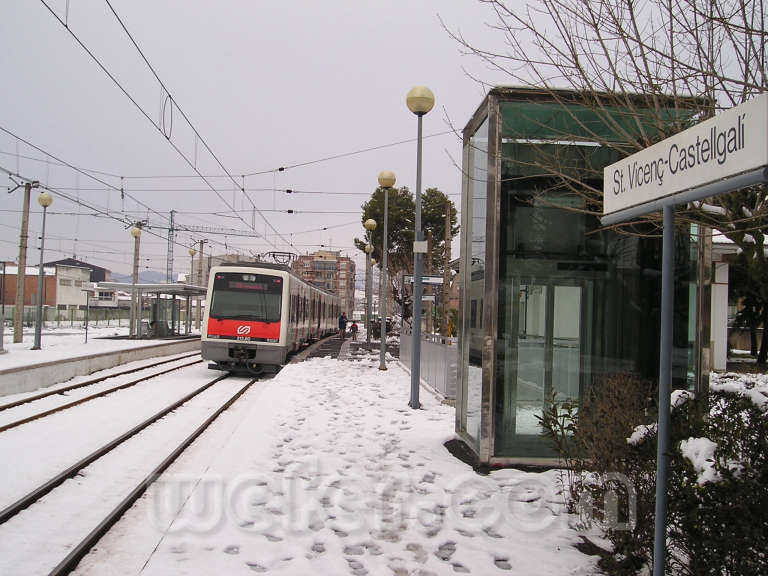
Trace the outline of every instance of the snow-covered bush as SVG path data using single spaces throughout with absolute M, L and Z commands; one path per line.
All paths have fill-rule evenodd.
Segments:
M 708 397 L 699 399 L 676 391 L 673 395 L 668 513 L 668 573 L 687 575 L 727 575 L 768 574 L 768 557 L 765 552 L 768 524 L 768 381 L 727 375 L 714 378 Z M 593 387 L 580 411 L 552 404 L 541 422 L 569 470 L 566 491 L 572 511 L 593 516 L 592 521 L 602 526 L 613 547 L 600 561 L 601 568 L 611 574 L 633 574 L 652 565 L 655 511 L 656 431 L 651 400 L 655 393 L 644 380 L 624 376 L 605 377 Z M 606 495 L 619 496 L 619 514 L 634 520 L 629 523 L 606 517 L 603 507 L 592 504 L 606 502 Z

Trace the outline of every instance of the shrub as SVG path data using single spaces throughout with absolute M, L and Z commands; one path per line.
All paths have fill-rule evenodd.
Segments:
M 753 395 L 720 389 L 710 392 L 709 397 L 685 402 L 672 410 L 670 437 L 670 469 L 668 493 L 668 573 L 686 575 L 748 575 L 768 573 L 768 558 L 764 550 L 768 529 L 768 420 L 765 405 L 760 406 Z M 541 419 L 544 429 L 567 468 L 564 481 L 570 510 L 580 514 L 584 523 L 597 522 L 614 548 L 600 560 L 600 567 L 609 574 L 633 574 L 652 565 L 655 509 L 656 445 L 657 436 L 653 421 L 652 398 L 655 393 L 650 382 L 627 376 L 603 377 L 588 394 L 581 409 L 570 403 L 550 405 Z M 688 447 L 698 445 L 694 439 L 705 439 L 704 446 L 715 446 L 711 459 L 693 458 Z M 617 513 L 592 504 L 609 502 L 613 498 L 617 500 Z M 704 420 L 697 418 L 698 413 L 709 415 Z

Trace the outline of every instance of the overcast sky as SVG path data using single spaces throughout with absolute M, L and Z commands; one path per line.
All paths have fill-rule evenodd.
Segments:
M 4 83 L 0 95 L 0 126 L 76 167 L 103 171 L 100 183 L 63 166 L 18 157 L 45 158 L 44 154 L 0 131 L 0 166 L 47 184 L 104 212 L 149 220 L 152 231 L 142 234 L 142 269 L 166 270 L 168 211 L 176 209 L 176 223 L 248 230 L 252 223 L 263 238 L 177 233 L 174 272 L 187 272 L 190 261 L 187 249 L 193 239 L 210 238 L 205 252 L 262 252 L 276 249 L 307 253 L 326 245 L 363 261 L 352 240 L 363 233 L 359 208 L 376 186 L 380 170 L 394 170 L 398 184 L 415 189 L 416 145 L 412 142 L 322 162 L 326 158 L 415 138 L 418 121 L 406 108 L 405 96 L 412 85 L 429 85 L 436 97 L 436 108 L 423 119 L 425 137 L 463 127 L 484 97 L 484 88 L 467 76 L 465 69 L 489 82 L 504 83 L 475 59 L 465 56 L 439 23 L 489 43 L 489 10 L 476 1 L 294 1 L 112 0 L 112 5 L 170 93 L 237 184 L 226 178 L 211 178 L 212 191 L 170 144 L 176 145 L 205 176 L 224 172 L 189 128 L 178 109 L 168 105 L 162 89 L 104 0 L 45 0 L 150 117 L 146 118 L 40 1 L 4 0 L 0 9 L 0 67 Z M 128 231 L 118 221 L 94 216 L 94 211 L 55 194 L 46 228 L 46 260 L 74 256 L 123 274 L 131 270 L 133 243 Z M 459 205 L 461 144 L 456 135 L 445 134 L 424 140 L 423 186 L 440 188 Z M 23 190 L 0 196 L 0 259 L 16 261 Z M 41 210 L 32 192 L 28 264 L 37 264 Z M 245 187 L 259 214 L 239 190 L 243 174 L 262 172 L 245 178 Z M 161 125 L 164 100 L 166 138 L 150 121 Z M 325 194 L 285 194 L 285 188 Z M 188 178 L 135 178 L 162 175 Z M 14 186 L 4 174 L 1 186 Z M 275 168 L 310 163 L 277 172 Z

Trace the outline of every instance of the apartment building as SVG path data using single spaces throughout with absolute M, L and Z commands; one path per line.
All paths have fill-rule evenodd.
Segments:
M 294 271 L 303 279 L 340 296 L 340 308 L 351 318 L 354 307 L 355 273 L 355 264 L 350 257 L 342 256 L 340 252 L 321 250 L 313 253 L 299 256 L 292 264 Z

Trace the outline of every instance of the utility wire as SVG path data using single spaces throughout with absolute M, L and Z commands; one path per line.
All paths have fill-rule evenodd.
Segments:
M 287 170 L 311 165 L 364 153 L 383 149 L 407 143 L 415 142 L 418 138 L 407 139 L 387 144 L 361 149 L 355 151 L 333 155 L 313 160 L 280 167 L 276 169 L 260 171 L 256 172 L 246 173 L 245 176 L 250 176 L 266 174 L 273 172 L 281 172 Z M 426 139 L 454 133 L 453 129 L 425 136 L 422 136 L 422 140 Z

